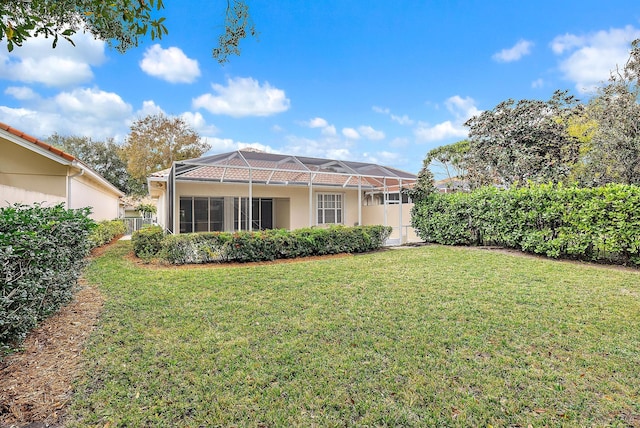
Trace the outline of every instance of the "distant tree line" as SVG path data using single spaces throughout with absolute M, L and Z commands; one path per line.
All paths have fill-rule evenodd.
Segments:
M 156 114 L 137 119 L 131 126 L 130 131 L 123 144 L 117 144 L 112 137 L 100 142 L 85 136 L 63 136 L 55 134 L 48 138 L 48 143 L 78 158 L 110 182 L 128 195 L 145 195 L 147 191 L 146 178 L 152 173 L 171 167 L 173 161 L 196 158 L 210 149 L 210 145 L 201 139 L 197 132 L 190 127 L 182 118 Z
M 487 185 L 498 185 L 509 188 L 530 183 L 572 184 L 582 187 L 594 187 L 614 183 L 640 185 L 640 179 L 640 60 L 640 38 L 632 43 L 628 62 L 612 72 L 610 78 L 587 103 L 583 103 L 565 91 L 556 91 L 549 101 L 507 99 L 495 107 L 469 119 L 465 124 L 469 129 L 469 139 L 431 150 L 426 156 L 413 197 L 428 193 L 432 174 L 428 169 L 436 165 L 443 168 L 448 177 L 466 181 L 472 190 Z

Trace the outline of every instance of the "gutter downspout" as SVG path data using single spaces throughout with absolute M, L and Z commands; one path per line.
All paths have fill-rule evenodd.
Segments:
M 80 172 L 72 175 L 67 174 L 67 209 L 71 209 L 71 186 L 72 180 L 70 179 L 84 175 L 85 170 L 82 168 L 80 168 Z M 77 164 L 75 161 L 70 165 L 73 166 L 77 166 Z

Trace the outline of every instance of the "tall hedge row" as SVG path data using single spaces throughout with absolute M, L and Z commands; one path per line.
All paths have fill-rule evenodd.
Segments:
M 627 185 L 614 184 L 596 188 L 579 188 L 548 184 L 502 190 L 492 187 L 482 188 L 470 193 L 432 194 L 415 204 L 412 215 L 412 222 L 419 236 L 426 241 L 451 245 L 499 245 L 556 258 L 572 258 L 576 259 L 640 265 L 640 187 Z
M 172 235 L 162 236 L 162 229 L 148 228 L 134 234 L 132 238 L 135 253 L 140 257 L 146 258 L 156 256 L 173 264 L 184 264 L 235 261 L 239 262 L 262 261 L 318 255 L 365 252 L 380 248 L 389 236 L 392 228 L 381 226 L 369 226 L 347 227 L 338 226 L 325 229 L 321 228 L 308 228 L 291 231 L 279 230 L 271 230 L 251 232 L 246 231 L 233 233 L 221 232 Z
M 91 248 L 91 244 L 88 237 L 95 224 L 88 216 L 90 209 L 67 210 L 61 205 L 46 207 L 37 204 L 32 206 L 18 205 L 0 208 L 0 355 L 14 344 L 22 340 L 26 335 L 38 322 L 71 300 L 79 276 L 85 259 Z

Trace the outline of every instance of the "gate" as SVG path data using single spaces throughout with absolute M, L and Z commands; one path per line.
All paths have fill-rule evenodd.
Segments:
M 122 219 L 125 224 L 127 229 L 126 234 L 129 235 L 136 231 L 141 229 L 145 225 L 150 225 L 154 224 L 153 219 L 144 218 L 140 217 L 126 217 Z

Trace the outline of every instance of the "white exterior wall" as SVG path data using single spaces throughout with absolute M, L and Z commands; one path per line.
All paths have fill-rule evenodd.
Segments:
M 119 212 L 120 203 L 119 196 L 109 191 L 86 176 L 82 175 L 83 176 L 69 177 L 70 187 L 70 195 L 69 208 L 77 209 L 91 206 L 92 210 L 90 217 L 97 221 L 117 219 L 120 213 Z

